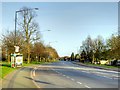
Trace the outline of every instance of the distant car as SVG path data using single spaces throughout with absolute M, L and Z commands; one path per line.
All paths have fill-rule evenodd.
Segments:
M 67 58 L 65 56 L 64 61 L 67 61 Z
M 100 64 L 107 64 L 108 62 L 108 60 L 100 60 Z
M 106 65 L 116 66 L 120 66 L 120 60 L 112 60 L 109 62 L 110 63 Z

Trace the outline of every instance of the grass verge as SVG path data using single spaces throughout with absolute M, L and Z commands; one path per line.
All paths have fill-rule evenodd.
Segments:
M 17 69 L 18 68 L 11 68 L 11 64 L 10 64 L 7 62 L 2 62 L 0 66 L 0 78 L 3 78 L 8 74 L 13 71 Z
M 1 63 L 0 68 L 0 78 L 3 78 L 8 74 L 12 72 L 17 69 L 19 68 L 11 68 L 11 64 L 10 64 L 7 62 L 1 62 L 0 65 Z M 53 60 L 49 62 L 35 62 L 35 61 L 28 64 L 27 63 L 23 63 L 23 67 L 26 66 L 38 65 L 43 64 L 49 64 L 54 62 L 58 62 L 58 60 Z
M 120 68 L 120 66 L 112 66 L 99 64 L 95 64 L 87 63 L 83 63 L 86 65 L 92 66 L 96 66 L 106 68 L 107 68 L 111 69 L 109 68 L 114 69 Z
M 3 78 L 8 74 L 13 71 L 17 69 L 16 68 L 6 67 L 7 66 L 2 66 L 2 70 L 1 68 L 2 71 L 1 78 Z

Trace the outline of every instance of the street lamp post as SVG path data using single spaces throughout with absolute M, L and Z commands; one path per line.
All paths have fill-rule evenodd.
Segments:
M 32 8 L 32 9 L 28 9 L 24 10 L 15 11 L 15 34 L 14 45 L 15 49 L 14 56 L 14 69 L 16 67 L 15 63 L 16 59 L 16 51 L 19 52 L 19 46 L 17 46 L 16 41 L 16 35 L 17 31 L 16 33 L 17 20 L 17 13 L 20 12 L 31 10 L 35 10 L 34 9 L 37 10 L 39 9 L 37 8 Z

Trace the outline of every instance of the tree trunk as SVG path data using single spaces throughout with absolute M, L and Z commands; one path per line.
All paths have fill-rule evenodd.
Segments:
M 9 65 L 10 63 L 10 54 L 8 50 L 7 54 L 7 58 Z
M 28 62 L 26 63 L 30 63 L 30 53 L 28 53 L 28 61 L 27 59 Z
M 95 57 L 93 53 L 93 58 L 92 63 L 94 63 L 95 59 Z
M 28 58 L 27 62 L 28 61 L 27 63 L 30 63 L 30 46 L 29 41 L 28 39 L 27 45 L 27 49 L 28 53 L 27 51 L 28 55 L 27 58 Z

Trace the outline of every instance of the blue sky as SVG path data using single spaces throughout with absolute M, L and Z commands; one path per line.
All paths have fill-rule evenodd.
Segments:
M 111 35 L 112 34 L 117 32 L 118 22 L 118 3 L 116 2 L 88 2 L 63 2 L 24 2 L 20 3 L 16 2 L 17 3 L 11 2 L 3 2 L 2 5 L 2 30 L 4 34 L 5 32 L 4 30 L 8 29 L 10 30 L 14 30 L 14 15 L 16 10 L 18 10 L 24 6 L 30 7 L 31 8 L 35 8 L 36 6 L 40 10 L 35 12 L 38 14 L 36 20 L 39 24 L 40 28 L 40 31 L 42 31 L 50 29 L 52 31 L 48 32 L 41 32 L 42 34 L 42 39 L 46 45 L 50 43 L 48 42 L 54 42 L 50 44 L 57 50 L 59 55 L 62 56 L 66 55 L 70 56 L 72 52 L 75 52 L 76 53 L 78 48 L 79 48 L 82 43 L 83 39 L 84 41 L 89 34 L 93 39 L 100 35 L 105 39 L 109 38 Z

